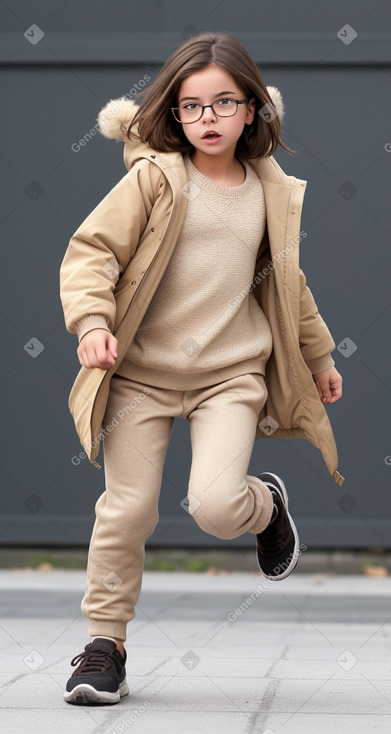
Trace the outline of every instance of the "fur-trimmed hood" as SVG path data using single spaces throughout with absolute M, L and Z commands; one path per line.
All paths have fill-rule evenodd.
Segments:
M 130 139 L 126 136 L 126 132 L 135 115 L 139 105 L 132 99 L 123 96 L 116 99 L 112 99 L 103 106 L 97 118 L 97 122 L 99 131 L 104 137 L 125 143 L 124 157 L 125 165 L 129 169 L 137 156 L 136 149 L 138 153 L 147 146 L 134 138 Z M 267 86 L 267 90 L 277 111 L 280 121 L 283 119 L 285 110 L 282 96 L 278 88 L 274 86 Z

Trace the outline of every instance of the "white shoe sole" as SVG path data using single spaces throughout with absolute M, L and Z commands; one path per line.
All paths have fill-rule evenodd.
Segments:
M 64 693 L 64 698 L 66 702 L 82 705 L 98 703 L 107 704 L 114 704 L 119 702 L 120 698 L 129 694 L 129 690 L 126 679 L 121 683 L 117 692 L 100 691 L 88 684 L 81 684 L 77 686 L 70 692 L 66 691 Z
M 280 477 L 271 472 L 261 472 L 268 474 L 276 480 L 277 490 L 281 487 L 287 513 L 294 536 L 295 544 L 291 557 L 292 559 L 289 565 L 282 573 L 277 576 L 266 575 L 259 565 L 258 556 L 258 551 L 256 551 L 256 557 L 258 566 L 263 576 L 270 581 L 276 581 L 285 579 L 286 577 L 290 575 L 296 566 L 300 555 L 300 542 L 297 530 L 294 522 L 288 510 L 288 494 L 284 483 Z M 268 487 L 270 483 L 266 481 L 267 482 L 264 482 Z

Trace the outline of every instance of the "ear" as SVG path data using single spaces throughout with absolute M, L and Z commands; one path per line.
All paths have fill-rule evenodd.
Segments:
M 245 124 L 250 124 L 253 122 L 255 111 L 255 98 L 251 98 L 247 104 L 247 110 L 245 120 Z

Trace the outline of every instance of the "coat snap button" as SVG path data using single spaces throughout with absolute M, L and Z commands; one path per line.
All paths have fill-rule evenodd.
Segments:
M 155 230 L 155 229 L 153 226 L 151 229 L 151 232 L 154 232 Z
M 134 285 L 136 282 L 136 280 L 132 280 L 131 283 L 131 285 Z
M 155 159 L 153 158 L 157 157 L 153 154 L 151 154 L 151 158 Z

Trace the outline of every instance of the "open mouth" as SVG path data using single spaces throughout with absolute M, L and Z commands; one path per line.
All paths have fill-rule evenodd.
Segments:
M 205 134 L 202 139 L 212 139 L 221 137 L 221 135 L 220 135 L 215 132 L 210 132 L 206 134 Z

